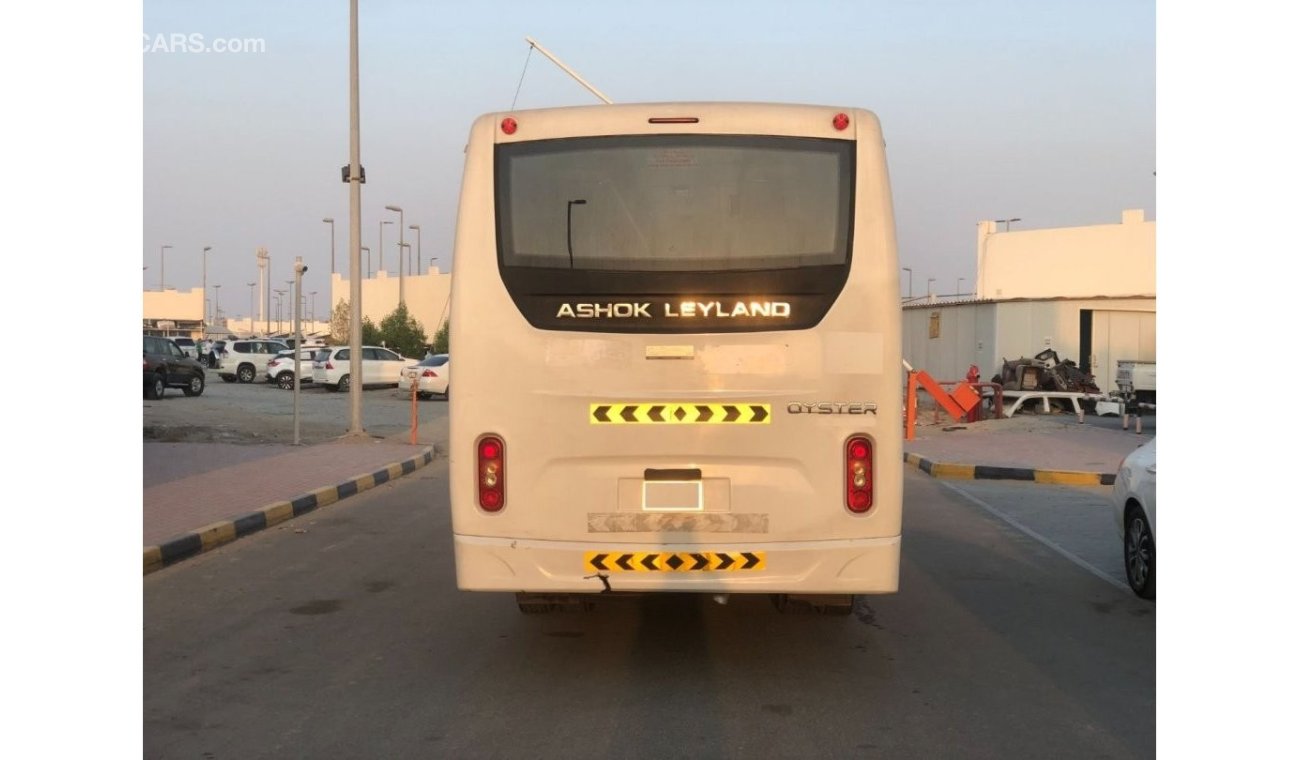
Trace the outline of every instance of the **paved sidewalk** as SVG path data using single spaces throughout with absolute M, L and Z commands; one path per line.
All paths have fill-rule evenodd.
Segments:
M 1111 483 L 1119 464 L 1126 455 L 1152 438 L 1152 433 L 1142 434 L 1078 423 L 1076 418 L 1067 415 L 1031 416 L 971 423 L 918 426 L 915 440 L 904 442 L 904 450 L 910 463 L 937 477 L 1032 480 L 1047 482 L 1107 485 Z
M 142 521 L 145 573 L 152 571 L 401 476 L 433 461 L 436 447 L 381 439 L 359 442 L 337 441 L 306 446 L 144 442 L 144 486 Z

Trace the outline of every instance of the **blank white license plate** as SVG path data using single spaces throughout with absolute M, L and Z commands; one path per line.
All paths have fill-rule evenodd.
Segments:
M 702 511 L 702 481 L 643 481 L 643 511 Z

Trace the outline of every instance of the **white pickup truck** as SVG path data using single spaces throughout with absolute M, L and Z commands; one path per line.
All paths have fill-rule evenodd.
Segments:
M 1156 402 L 1156 361 L 1118 360 L 1115 381 L 1120 393 L 1128 402 L 1154 406 Z

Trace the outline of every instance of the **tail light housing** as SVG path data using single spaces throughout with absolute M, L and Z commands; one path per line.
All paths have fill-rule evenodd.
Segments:
M 873 503 L 874 478 L 873 465 L 873 449 L 870 439 L 864 436 L 854 436 L 847 441 L 845 447 L 845 459 L 846 507 L 853 513 L 865 513 L 870 509 Z
M 422 374 L 423 377 L 430 378 L 434 378 L 438 377 L 437 373 L 431 369 L 425 369 Z
M 505 488 L 504 445 L 499 436 L 489 435 L 481 438 L 476 445 L 478 501 L 480 508 L 489 512 L 498 512 L 505 506 Z

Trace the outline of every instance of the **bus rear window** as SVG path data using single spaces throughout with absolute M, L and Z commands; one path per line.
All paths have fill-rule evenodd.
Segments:
M 497 145 L 495 168 L 498 261 L 504 285 L 522 314 L 535 328 L 613 332 L 728 332 L 808 328 L 820 322 L 847 282 L 852 246 L 855 157 L 853 141 L 815 138 L 714 135 L 657 135 L 571 138 Z
M 603 271 L 735 271 L 845 264 L 848 255 L 852 196 L 853 145 L 852 141 L 781 137 L 655 135 L 564 139 L 509 144 L 497 146 L 497 211 L 501 261 L 504 266 Z

